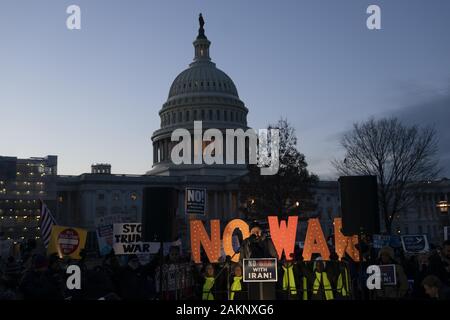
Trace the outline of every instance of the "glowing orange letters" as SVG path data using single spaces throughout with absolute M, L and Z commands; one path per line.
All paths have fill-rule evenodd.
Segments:
M 201 220 L 190 220 L 191 247 L 192 257 L 195 263 L 201 263 L 200 254 L 201 247 L 202 245 L 208 258 L 211 263 L 218 263 L 221 253 L 220 220 L 210 220 L 210 229 L 211 237 L 209 237 Z M 269 216 L 268 220 L 271 237 L 280 260 L 284 251 L 286 259 L 290 259 L 294 251 L 298 221 L 298 216 L 289 216 L 287 223 L 285 220 L 279 221 L 277 216 Z M 318 218 L 308 219 L 308 226 L 303 251 L 303 259 L 308 262 L 314 253 L 319 253 L 324 260 L 330 260 L 330 252 L 326 241 Z M 359 256 L 358 251 L 355 247 L 358 241 L 358 236 L 347 237 L 340 232 L 342 224 L 341 218 L 334 218 L 335 230 L 335 242 L 336 252 L 340 259 L 347 253 L 354 261 L 359 261 Z M 232 237 L 234 230 L 240 229 L 244 240 L 249 236 L 249 226 L 245 221 L 238 219 L 234 219 L 229 222 L 224 229 L 223 238 L 223 247 L 225 255 L 231 256 L 234 262 L 239 261 L 239 253 L 235 253 L 232 244 Z
M 291 260 L 291 257 L 294 252 L 298 220 L 298 216 L 289 216 L 287 226 L 286 225 L 286 220 L 281 220 L 279 224 L 277 216 L 269 216 L 268 221 L 272 240 L 278 255 L 278 259 L 281 259 L 283 251 L 285 252 L 285 256 L 287 260 Z
M 328 246 L 326 241 L 318 218 L 308 219 L 308 226 L 303 251 L 303 260 L 307 261 L 311 260 L 312 253 L 319 253 L 324 260 L 329 260 L 330 254 Z
M 358 242 L 358 235 L 349 236 L 345 236 L 341 233 L 342 225 L 342 218 L 335 218 L 334 221 L 335 245 L 335 249 L 340 261 L 344 256 L 346 252 L 354 261 L 359 261 L 359 251 L 355 246 Z

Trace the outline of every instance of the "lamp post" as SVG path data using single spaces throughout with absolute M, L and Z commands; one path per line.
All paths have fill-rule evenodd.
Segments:
M 450 205 L 448 202 L 449 201 L 443 200 L 445 201 L 440 201 L 437 203 L 437 207 L 442 215 L 448 215 L 448 213 Z

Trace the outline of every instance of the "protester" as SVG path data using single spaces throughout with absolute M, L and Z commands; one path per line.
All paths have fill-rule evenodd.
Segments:
M 352 289 L 351 283 L 350 264 L 345 258 L 341 261 L 332 261 L 335 270 L 335 274 L 337 274 L 336 287 L 336 298 L 341 300 L 345 299 L 349 299 L 351 295 Z
M 444 285 L 440 279 L 437 276 L 433 275 L 429 275 L 422 281 L 422 285 L 424 288 L 426 293 L 430 298 L 440 300 L 450 300 L 450 288 Z
M 302 281 L 302 277 L 298 267 L 294 260 L 289 260 L 283 259 L 281 264 L 280 273 L 281 277 L 279 279 L 282 281 L 279 281 L 278 298 L 284 300 L 298 300 L 301 292 Z
M 20 290 L 23 294 L 25 300 L 60 300 L 64 298 L 59 287 L 58 286 L 49 275 L 48 270 L 48 258 L 42 255 L 37 255 L 33 257 L 30 270 L 26 272 L 19 286 Z
M 409 285 L 408 280 L 404 271 L 403 267 L 395 261 L 394 251 L 391 247 L 387 246 L 380 249 L 378 256 L 378 265 L 395 265 L 395 268 L 397 284 L 395 285 L 385 285 L 382 281 L 381 285 L 381 289 L 375 290 L 376 297 L 379 299 L 399 299 L 404 298 L 407 293 Z
M 215 270 L 213 265 L 211 264 L 207 264 L 205 268 L 205 273 L 202 288 L 202 300 L 215 300 L 215 297 L 214 297 L 216 289 L 215 284 L 216 286 L 215 279 Z
M 263 234 L 262 229 L 259 223 L 253 222 L 250 226 L 250 236 L 241 243 L 240 258 L 241 264 L 245 258 L 273 258 L 278 257 L 274 246 L 272 240 Z M 248 285 L 249 295 L 249 299 L 256 300 L 263 298 L 265 300 L 272 300 L 276 298 L 275 291 L 276 293 L 276 285 L 270 282 L 266 282 L 261 285 L 258 283 L 251 283 Z
M 312 273 L 309 273 L 309 283 L 313 285 L 308 289 L 311 293 L 311 300 L 334 300 L 334 284 L 334 275 L 329 265 L 326 261 L 323 261 L 322 257 L 317 257 L 314 262 L 312 266 Z
M 138 257 L 135 255 L 131 255 L 128 262 L 126 266 L 122 268 L 119 272 L 118 278 L 119 292 L 119 296 L 124 299 L 131 300 L 143 300 L 149 298 L 149 293 L 147 290 L 148 282 L 146 276 L 143 272 Z
M 240 264 L 239 263 L 234 265 L 232 275 L 231 273 L 230 286 L 230 296 L 229 300 L 247 300 L 248 297 L 247 284 L 243 282 L 242 268 Z

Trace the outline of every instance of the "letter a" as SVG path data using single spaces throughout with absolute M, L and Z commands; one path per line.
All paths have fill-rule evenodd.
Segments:
M 367 9 L 366 14 L 371 14 L 367 19 L 366 24 L 368 29 L 371 30 L 375 30 L 373 29 L 380 30 L 381 28 L 381 10 L 379 6 L 377 5 L 370 5 Z
M 310 261 L 313 253 L 319 253 L 324 260 L 329 260 L 330 256 L 330 252 L 326 241 L 318 218 L 312 218 L 308 220 L 308 226 L 304 246 L 303 253 L 303 257 L 305 261 Z
M 367 269 L 366 273 L 370 275 L 367 279 L 366 284 L 368 289 L 370 290 L 377 289 L 381 289 L 381 271 L 379 266 L 377 265 L 370 265 Z
M 71 6 L 67 7 L 66 13 L 71 15 L 67 18 L 66 23 L 66 25 L 69 30 L 73 30 L 75 29 L 80 30 L 81 28 L 81 10 L 79 6 L 75 5 L 69 5 Z
M 81 270 L 79 266 L 75 265 L 71 265 L 67 267 L 66 273 L 71 275 L 67 278 L 66 285 L 69 290 L 77 289 L 81 289 Z

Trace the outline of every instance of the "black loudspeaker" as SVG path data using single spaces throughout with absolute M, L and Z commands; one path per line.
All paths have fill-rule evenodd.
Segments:
M 177 235 L 176 224 L 176 213 L 178 201 L 178 195 L 176 189 L 163 187 L 146 187 L 143 191 L 142 220 L 142 235 L 143 241 L 162 241 L 167 242 L 176 240 Z
M 376 176 L 345 176 L 338 179 L 339 183 L 341 204 L 342 222 L 342 233 L 347 236 L 362 234 L 378 234 L 380 229 L 377 180 Z

